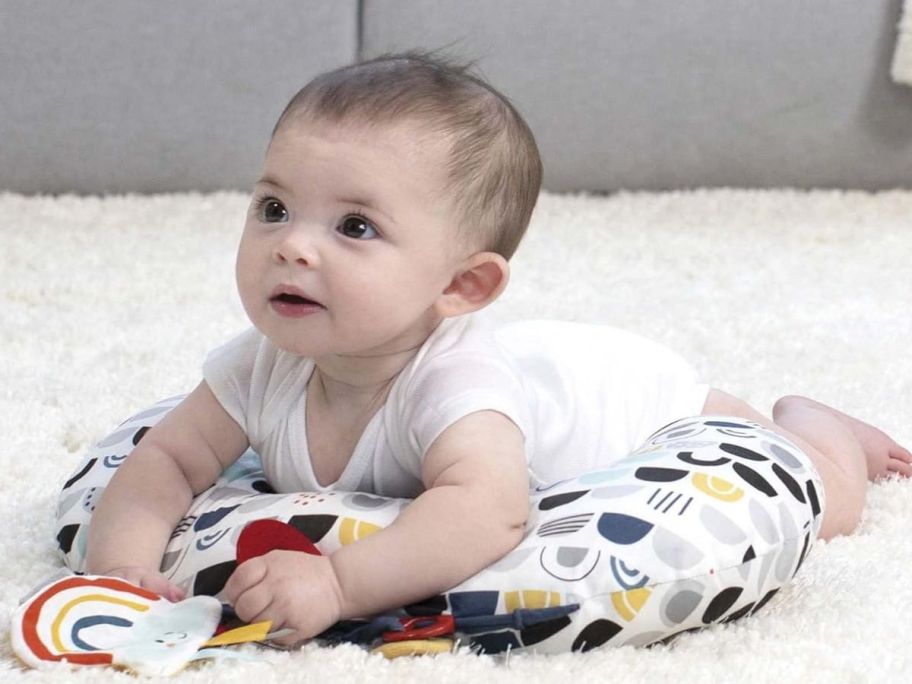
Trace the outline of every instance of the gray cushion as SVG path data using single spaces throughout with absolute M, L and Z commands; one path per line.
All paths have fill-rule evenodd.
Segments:
M 257 172 L 271 126 L 287 98 L 315 73 L 367 56 L 394 49 L 449 46 L 453 52 L 478 59 L 487 77 L 516 101 L 536 131 L 546 161 L 545 187 L 555 190 L 661 189 L 702 186 L 912 188 L 912 89 L 893 84 L 888 76 L 901 0 L 836 0 L 806 4 L 791 0 L 686 0 L 672 3 L 661 0 L 396 0 L 280 0 L 260 5 L 239 0 L 178 0 L 60 3 L 49 0 L 0 0 L 0 187 L 23 192 L 148 192 L 248 187 Z
M 52 0 L 0 1 L 0 187 L 23 192 L 150 192 L 248 187 L 258 172 L 272 125 L 289 97 L 316 73 L 353 61 L 357 54 L 357 3 L 353 0 L 274 0 L 266 4 L 234 0 L 138 0 L 59 2 Z
M 701 186 L 912 187 L 912 91 L 888 81 L 900 0 L 835 0 L 807 3 L 790 0 L 687 0 L 681 3 L 664 0 L 464 0 L 460 2 L 365 0 L 363 20 L 363 51 L 366 56 L 412 47 L 449 48 L 451 52 L 477 58 L 486 76 L 516 102 L 536 132 L 545 160 L 545 185 L 554 190 L 660 189 Z

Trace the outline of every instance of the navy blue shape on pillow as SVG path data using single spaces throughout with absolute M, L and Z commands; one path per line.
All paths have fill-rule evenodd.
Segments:
M 467 592 L 454 592 L 449 594 L 449 601 L 451 612 L 455 617 L 465 617 L 489 615 L 494 615 L 497 609 L 499 591 L 469 591 Z
M 636 543 L 647 535 L 654 528 L 653 524 L 639 518 L 619 513 L 603 513 L 597 524 L 598 532 L 605 538 L 615 543 L 624 545 Z
M 233 527 L 228 527 L 212 533 L 202 535 L 196 540 L 195 545 L 196 549 L 200 551 L 205 551 L 214 546 L 232 531 Z
M 229 514 L 240 506 L 240 503 L 232 506 L 220 508 L 203 514 L 199 517 L 194 525 L 194 530 L 199 531 L 207 529 L 217 524 Z
M 105 468 L 114 469 L 118 468 L 127 458 L 130 454 L 114 454 L 103 457 L 103 464 Z

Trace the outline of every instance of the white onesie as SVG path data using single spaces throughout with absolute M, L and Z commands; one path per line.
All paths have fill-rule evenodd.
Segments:
M 421 461 L 431 444 L 444 429 L 469 413 L 492 409 L 509 417 L 523 433 L 532 484 L 544 484 L 616 462 L 640 445 L 653 431 L 676 419 L 701 413 L 708 389 L 685 361 L 665 347 L 637 335 L 610 327 L 551 321 L 527 321 L 493 327 L 481 313 L 444 320 L 395 380 L 385 403 L 370 420 L 337 482 L 321 487 L 313 472 L 307 447 L 305 419 L 306 387 L 314 367 L 312 359 L 287 353 L 275 347 L 254 328 L 210 353 L 203 366 L 203 377 L 227 412 L 247 434 L 251 446 L 261 457 L 266 477 L 277 492 L 335 490 L 364 491 L 386 496 L 413 497 L 422 492 Z

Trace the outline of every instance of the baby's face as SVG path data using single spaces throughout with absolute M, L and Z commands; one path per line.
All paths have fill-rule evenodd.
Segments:
M 323 123 L 316 125 L 289 124 L 279 129 L 268 148 L 262 177 L 256 185 L 237 256 L 236 273 L 241 302 L 254 325 L 283 350 L 312 357 L 328 354 L 377 355 L 411 348 L 421 343 L 439 319 L 432 305 L 450 283 L 460 260 L 469 252 L 458 248 L 454 215 L 443 192 L 447 157 L 444 145 L 406 125 L 371 128 Z

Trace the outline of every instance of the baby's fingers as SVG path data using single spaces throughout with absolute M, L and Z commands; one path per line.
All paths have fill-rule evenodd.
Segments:
M 139 583 L 141 587 L 153 592 L 167 599 L 172 602 L 176 602 L 182 600 L 186 597 L 186 592 L 168 581 L 163 575 L 157 574 L 146 574 L 141 579 Z
M 229 603 L 233 605 L 240 618 L 245 619 L 238 609 L 238 602 L 243 595 L 258 586 L 265 578 L 267 570 L 266 565 L 261 558 L 253 558 L 239 565 L 231 575 L 224 587 L 224 593 Z
M 173 602 L 183 600 L 186 596 L 186 592 L 168 581 L 163 574 L 143 568 L 130 566 L 132 567 L 117 568 L 104 573 L 109 576 L 118 577 L 140 587 L 153 592 Z
M 269 590 L 262 584 L 258 584 L 245 590 L 238 597 L 231 599 L 236 615 L 245 622 L 251 624 L 267 620 L 273 621 L 270 632 L 283 627 L 284 622 L 276 613 L 275 598 Z

